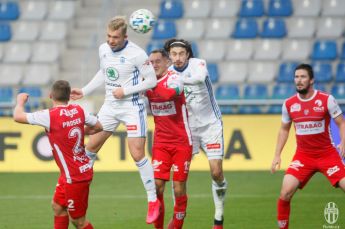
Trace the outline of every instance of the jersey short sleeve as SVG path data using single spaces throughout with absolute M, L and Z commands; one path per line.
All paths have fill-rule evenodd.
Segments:
M 179 92 L 180 95 L 183 91 L 183 88 L 184 84 L 181 76 L 177 75 L 178 74 L 174 74 L 170 76 L 167 81 L 167 86 L 168 88 L 172 88 Z
M 50 119 L 49 110 L 47 109 L 44 110 L 31 113 L 27 113 L 27 119 L 29 124 L 33 125 L 37 125 L 41 126 L 45 128 L 49 131 L 50 127 Z
M 283 123 L 287 123 L 291 122 L 291 118 L 290 117 L 286 106 L 286 102 L 284 102 L 282 106 L 282 121 Z
M 329 115 L 333 118 L 335 118 L 341 114 L 342 114 L 342 111 L 334 97 L 331 95 L 329 95 L 328 99 L 327 104 Z

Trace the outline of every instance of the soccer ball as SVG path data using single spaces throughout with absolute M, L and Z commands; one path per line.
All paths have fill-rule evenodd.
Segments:
M 143 34 L 149 32 L 152 28 L 155 22 L 155 18 L 152 12 L 146 9 L 140 9 L 133 12 L 130 17 L 129 24 L 130 26 L 135 32 Z

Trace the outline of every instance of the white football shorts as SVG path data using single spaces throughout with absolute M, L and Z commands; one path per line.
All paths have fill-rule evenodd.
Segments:
M 191 127 L 192 138 L 193 142 L 193 154 L 195 154 L 199 153 L 199 149 L 202 148 L 206 154 L 208 158 L 208 160 L 217 159 L 223 159 L 224 151 L 223 127 L 221 119 L 219 120 L 214 123 L 201 127 Z
M 121 122 L 126 126 L 127 132 L 127 137 L 146 137 L 147 127 L 147 116 L 146 109 L 144 103 L 139 102 L 135 105 L 130 101 L 113 103 L 112 104 L 106 103 L 103 104 L 97 116 L 99 120 L 103 127 L 104 131 L 114 132 Z

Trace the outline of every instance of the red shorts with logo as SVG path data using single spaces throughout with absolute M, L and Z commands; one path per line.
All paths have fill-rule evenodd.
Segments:
M 295 155 L 286 172 L 286 174 L 290 174 L 297 178 L 301 183 L 299 188 L 302 189 L 309 180 L 316 172 L 320 172 L 324 174 L 333 186 L 336 186 L 341 179 L 345 177 L 345 166 L 340 156 L 336 150 L 326 152 L 321 155 L 315 155 L 301 152 L 297 151 Z
M 182 182 L 187 180 L 188 176 L 190 163 L 192 158 L 192 146 L 188 146 L 161 144 L 154 144 L 152 151 L 152 163 L 154 170 L 154 177 L 158 179 L 166 180 L 166 181 L 170 180 L 170 171 L 173 170 L 173 181 L 180 181 Z
M 79 218 L 86 215 L 86 213 L 88 206 L 89 187 L 92 181 L 88 181 L 82 182 L 69 184 L 65 182 L 65 180 L 61 177 L 60 177 L 56 186 L 55 193 L 53 199 L 56 203 L 64 207 L 66 207 L 69 214 L 73 219 Z

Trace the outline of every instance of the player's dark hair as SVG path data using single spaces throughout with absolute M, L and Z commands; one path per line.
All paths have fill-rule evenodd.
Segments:
M 55 82 L 54 83 L 52 87 L 51 94 L 53 99 L 60 102 L 68 102 L 70 98 L 71 88 L 69 82 L 64 80 L 59 80 Z
M 315 78 L 314 77 L 314 75 L 313 71 L 312 66 L 308 64 L 303 63 L 299 65 L 295 68 L 295 72 L 298 70 L 302 69 L 307 71 L 310 78 L 311 79 Z
M 189 58 L 193 58 L 194 56 L 190 42 L 187 41 L 183 39 L 178 39 L 174 38 L 166 41 L 164 45 L 164 50 L 168 53 L 170 53 L 170 49 L 174 47 L 180 47 L 185 48 L 188 54 L 189 54 Z
M 160 53 L 162 56 L 163 57 L 169 59 L 169 56 L 167 52 L 163 49 L 154 49 L 156 50 L 152 50 L 151 53 L 152 54 L 156 53 Z

